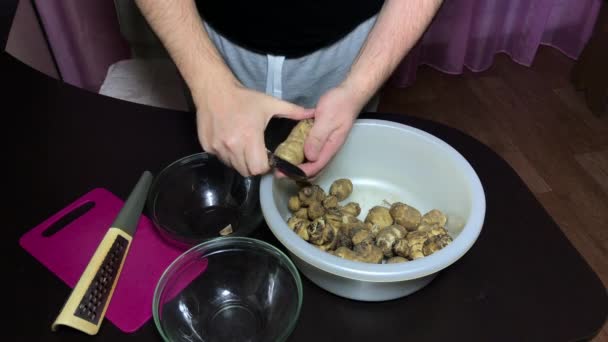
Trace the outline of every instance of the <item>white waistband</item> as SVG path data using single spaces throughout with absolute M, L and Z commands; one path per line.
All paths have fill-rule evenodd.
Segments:
M 283 63 L 285 60 L 285 56 L 279 56 L 267 55 L 267 66 L 266 89 L 266 94 L 267 94 L 279 99 L 282 99 L 282 71 Z

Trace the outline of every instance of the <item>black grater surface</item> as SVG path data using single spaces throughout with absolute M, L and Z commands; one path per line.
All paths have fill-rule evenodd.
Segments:
M 108 299 L 111 288 L 118 271 L 120 265 L 125 254 L 128 243 L 127 239 L 119 235 L 114 242 L 98 271 L 77 308 L 74 315 L 97 325 L 99 319 Z

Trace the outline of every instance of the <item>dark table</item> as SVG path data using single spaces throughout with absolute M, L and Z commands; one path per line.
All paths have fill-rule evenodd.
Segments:
M 362 116 L 398 121 L 422 129 L 443 139 L 463 154 L 477 171 L 486 191 L 487 211 L 485 225 L 477 242 L 465 256 L 443 272 L 426 288 L 406 298 L 378 303 L 357 302 L 331 295 L 304 278 L 304 301 L 299 321 L 290 341 L 443 341 L 447 340 L 522 341 L 568 341 L 589 339 L 598 333 L 607 316 L 608 298 L 605 287 L 509 165 L 486 146 L 457 130 L 403 114 L 367 113 Z M 66 328 L 53 334 L 50 326 L 70 292 L 69 288 L 20 247 L 17 241 L 22 234 L 93 188 L 103 187 L 125 199 L 142 172 L 147 169 L 155 173 L 175 159 L 201 150 L 195 135 L 194 114 L 144 106 L 94 94 L 46 77 L 4 53 L 0 60 L 0 67 L 4 88 L 1 98 L 4 147 L 8 148 L 3 164 L 10 174 L 4 181 L 6 206 L 3 212 L 3 255 L 11 271 L 6 279 L 12 304 L 7 311 L 9 327 L 3 331 L 25 341 L 100 341 L 153 341 L 160 340 L 152 320 L 134 334 L 123 334 L 106 319 L 98 335 L 92 337 Z M 281 247 L 266 226 L 261 226 L 255 236 Z

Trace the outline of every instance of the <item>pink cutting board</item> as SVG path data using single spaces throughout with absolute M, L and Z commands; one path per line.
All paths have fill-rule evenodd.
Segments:
M 122 200 L 104 188 L 96 188 L 84 195 L 62 210 L 29 231 L 20 238 L 20 245 L 35 258 L 73 289 L 97 247 L 124 204 Z M 152 317 L 152 304 L 155 287 L 162 274 L 172 261 L 180 255 L 184 250 L 166 243 L 156 231 L 152 222 L 142 214 L 129 252 L 105 317 L 123 332 L 133 333 Z M 50 236 L 42 236 L 44 232 L 56 222 L 77 208 L 91 202 L 95 205 L 90 210 Z M 196 272 L 191 272 L 178 288 L 183 288 L 204 270 L 200 269 Z M 176 295 L 174 290 L 170 296 Z M 56 308 L 58 313 L 62 308 Z

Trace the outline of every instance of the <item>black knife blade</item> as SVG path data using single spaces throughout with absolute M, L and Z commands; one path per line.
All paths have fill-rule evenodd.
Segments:
M 273 153 L 267 149 L 268 156 L 270 167 L 280 171 L 290 178 L 300 183 L 310 184 L 309 178 L 304 171 L 297 166 L 277 156 Z

